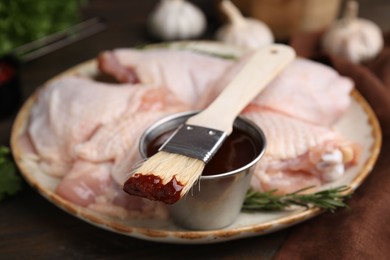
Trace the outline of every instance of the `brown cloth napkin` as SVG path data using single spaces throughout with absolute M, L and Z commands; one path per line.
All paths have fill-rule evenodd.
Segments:
M 390 259 L 390 131 L 390 34 L 385 37 L 386 46 L 379 56 L 367 63 L 360 65 L 356 65 L 336 57 L 327 56 L 322 53 L 319 45 L 320 33 L 293 36 L 290 43 L 296 50 L 298 55 L 326 62 L 342 74 L 353 79 L 359 92 L 365 97 L 376 113 L 380 122 L 383 134 L 383 142 L 380 156 L 374 169 L 364 182 L 355 192 L 352 198 L 348 200 L 349 209 L 342 209 L 334 213 L 325 213 L 304 223 L 291 228 L 288 236 L 276 255 L 274 259 Z

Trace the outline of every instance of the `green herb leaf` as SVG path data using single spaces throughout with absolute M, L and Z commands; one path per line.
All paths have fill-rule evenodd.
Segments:
M 333 212 L 338 208 L 348 207 L 344 200 L 351 197 L 350 189 L 347 185 L 307 194 L 303 192 L 314 187 L 308 187 L 289 194 L 281 195 L 276 194 L 276 190 L 262 193 L 251 190 L 248 191 L 243 205 L 242 210 L 247 211 L 257 211 L 282 210 L 292 205 L 296 205 L 306 207 L 308 208 L 314 206 Z
M 4 146 L 0 146 L 0 201 L 4 199 L 8 195 L 13 195 L 17 193 L 17 192 L 21 190 L 21 179 L 17 172 L 17 169 L 12 159 L 11 160 L 10 152 L 9 148 Z
M 64 1 L 42 0 L 2 0 L 0 3 L 0 55 L 6 54 L 16 47 L 37 39 L 41 38 L 52 33 L 64 30 L 80 20 L 80 7 L 88 1 L 86 0 L 68 0 Z

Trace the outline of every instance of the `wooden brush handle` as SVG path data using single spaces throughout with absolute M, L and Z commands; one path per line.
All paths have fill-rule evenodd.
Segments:
M 290 47 L 286 45 L 275 44 L 256 50 L 236 76 L 216 99 L 203 111 L 187 120 L 187 124 L 196 125 L 219 130 L 231 134 L 233 123 L 235 119 L 239 114 L 265 87 L 269 82 L 273 79 L 295 58 L 295 51 Z

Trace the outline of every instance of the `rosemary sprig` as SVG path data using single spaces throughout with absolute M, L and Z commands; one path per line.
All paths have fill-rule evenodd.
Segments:
M 342 186 L 307 194 L 301 194 L 305 191 L 314 187 L 310 186 L 292 193 L 281 195 L 275 194 L 276 190 L 274 190 L 262 193 L 252 190 L 248 191 L 243 205 L 241 210 L 248 211 L 260 211 L 281 210 L 293 205 L 303 206 L 307 208 L 314 206 L 333 212 L 338 208 L 349 206 L 343 201 L 351 196 L 350 189 L 348 186 Z

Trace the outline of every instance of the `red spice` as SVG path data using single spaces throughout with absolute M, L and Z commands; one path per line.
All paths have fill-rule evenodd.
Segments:
M 5 62 L 0 62 L 0 84 L 6 83 L 8 81 L 14 76 L 15 72 L 14 67 L 13 69 L 12 65 L 8 64 Z
M 137 173 L 135 173 L 126 181 L 122 189 L 129 194 L 138 196 L 153 200 L 161 201 L 167 204 L 172 204 L 176 202 L 181 198 L 180 194 L 183 187 L 181 183 L 177 181 L 175 177 L 170 181 L 164 185 L 161 178 L 152 174 L 148 175 L 144 175 Z

